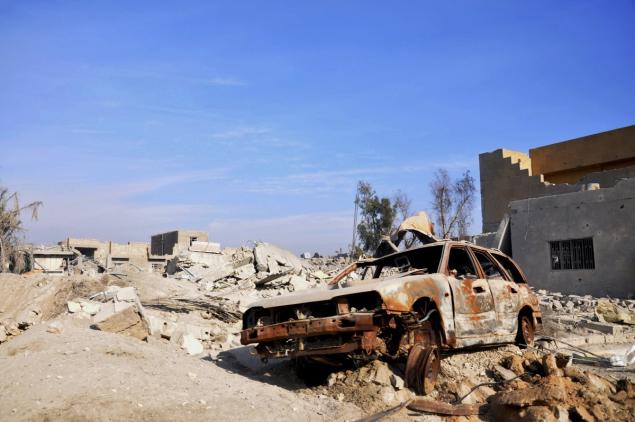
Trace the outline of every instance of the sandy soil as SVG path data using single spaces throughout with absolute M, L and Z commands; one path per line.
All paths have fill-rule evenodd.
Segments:
M 361 415 L 360 410 L 351 404 L 342 403 L 328 397 L 302 396 L 295 392 L 233 371 L 205 358 L 186 356 L 181 349 L 170 343 L 152 339 L 147 343 L 131 338 L 90 329 L 87 321 L 62 317 L 63 331 L 60 335 L 47 332 L 48 324 L 39 324 L 8 342 L 0 345 L 0 420 L 167 420 L 354 420 Z

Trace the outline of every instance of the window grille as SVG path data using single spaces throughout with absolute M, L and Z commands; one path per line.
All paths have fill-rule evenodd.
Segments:
M 595 269 L 593 242 L 593 238 L 585 238 L 583 239 L 576 239 L 553 241 L 549 241 L 551 256 L 551 270 L 590 269 Z

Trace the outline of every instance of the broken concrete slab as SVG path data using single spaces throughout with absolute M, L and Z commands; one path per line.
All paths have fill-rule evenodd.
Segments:
M 100 311 L 101 307 L 102 304 L 98 302 L 86 301 L 81 301 L 80 303 L 82 311 L 89 315 L 95 315 Z
M 291 275 L 289 279 L 288 284 L 292 287 L 294 292 L 295 291 L 305 290 L 311 287 L 307 280 L 303 276 Z
M 509 381 L 513 379 L 517 378 L 517 374 L 511 370 L 507 369 L 500 365 L 494 365 L 493 370 L 494 373 L 496 377 L 503 381 Z
M 148 326 L 146 322 L 138 311 L 135 306 L 130 306 L 122 311 L 116 313 L 104 320 L 93 325 L 92 328 L 99 330 L 120 334 L 137 338 L 141 340 L 146 340 L 149 332 Z
M 180 346 L 187 351 L 188 355 L 197 355 L 203 352 L 203 346 L 200 341 L 190 334 L 184 334 L 181 338 L 180 342 Z
M 132 302 L 136 302 L 138 301 L 138 297 L 137 295 L 134 287 L 123 287 L 125 288 L 121 288 L 117 289 L 115 293 L 116 301 Z
M 256 263 L 256 269 L 261 272 L 265 271 L 274 272 L 270 267 L 271 262 L 275 262 L 283 266 L 292 267 L 295 272 L 300 272 L 303 267 L 302 261 L 292 253 L 271 244 L 262 242 L 257 244 L 254 249 L 254 255 Z
M 215 242 L 193 241 L 189 247 L 189 251 L 196 252 L 212 253 L 219 254 L 221 253 L 221 247 L 220 243 Z
M 80 303 L 75 301 L 68 301 L 67 304 L 67 308 L 69 313 L 77 313 L 81 312 L 82 308 Z
M 256 274 L 256 270 L 253 264 L 249 263 L 248 264 L 240 266 L 234 270 L 234 276 L 239 279 L 241 280 L 246 279 Z

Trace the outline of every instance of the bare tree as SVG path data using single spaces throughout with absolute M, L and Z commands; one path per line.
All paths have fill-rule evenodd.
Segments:
M 393 195 L 392 201 L 394 212 L 396 217 L 394 221 L 394 225 L 393 229 L 396 229 L 401 222 L 402 222 L 412 214 L 411 209 L 411 199 L 405 193 L 399 190 Z
M 7 267 L 6 263 L 9 263 L 9 269 L 20 269 L 20 246 L 21 242 L 18 234 L 24 230 L 22 226 L 21 214 L 26 211 L 30 211 L 32 219 L 36 220 L 38 216 L 38 209 L 44 204 L 40 201 L 35 201 L 21 207 L 19 201 L 17 192 L 10 193 L 7 188 L 0 187 L 0 272 L 6 271 Z
M 466 236 L 471 222 L 471 215 L 474 205 L 474 200 L 476 191 L 474 179 L 470 174 L 469 170 L 463 173 L 462 177 L 454 181 L 452 181 L 446 169 L 439 169 L 435 174 L 434 180 L 430 183 L 430 187 L 433 198 L 432 207 L 435 214 L 439 233 L 444 238 L 454 236 L 459 237 Z

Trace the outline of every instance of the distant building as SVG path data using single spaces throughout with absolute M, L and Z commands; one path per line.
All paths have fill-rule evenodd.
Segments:
M 180 245 L 185 250 L 195 242 L 208 242 L 208 235 L 205 231 L 183 230 L 177 230 L 151 236 L 151 255 L 173 255 L 175 245 Z
M 635 286 L 632 282 L 633 264 L 635 257 L 635 125 L 531 149 L 528 154 L 502 149 L 479 155 L 483 229 L 484 233 L 498 231 L 498 235 L 485 235 L 477 238 L 477 243 L 505 248 L 523 268 L 535 286 L 565 293 L 576 293 L 625 297 L 635 296 Z
M 166 258 L 150 256 L 148 243 L 142 242 L 129 242 L 125 245 L 110 241 L 102 241 L 94 239 L 69 238 L 57 243 L 68 250 L 75 251 L 80 255 L 87 259 L 91 260 L 104 269 L 115 269 L 118 267 L 130 266 L 135 267 L 141 271 L 160 270 L 159 266 L 153 264 L 160 264 L 161 269 L 165 264 Z

